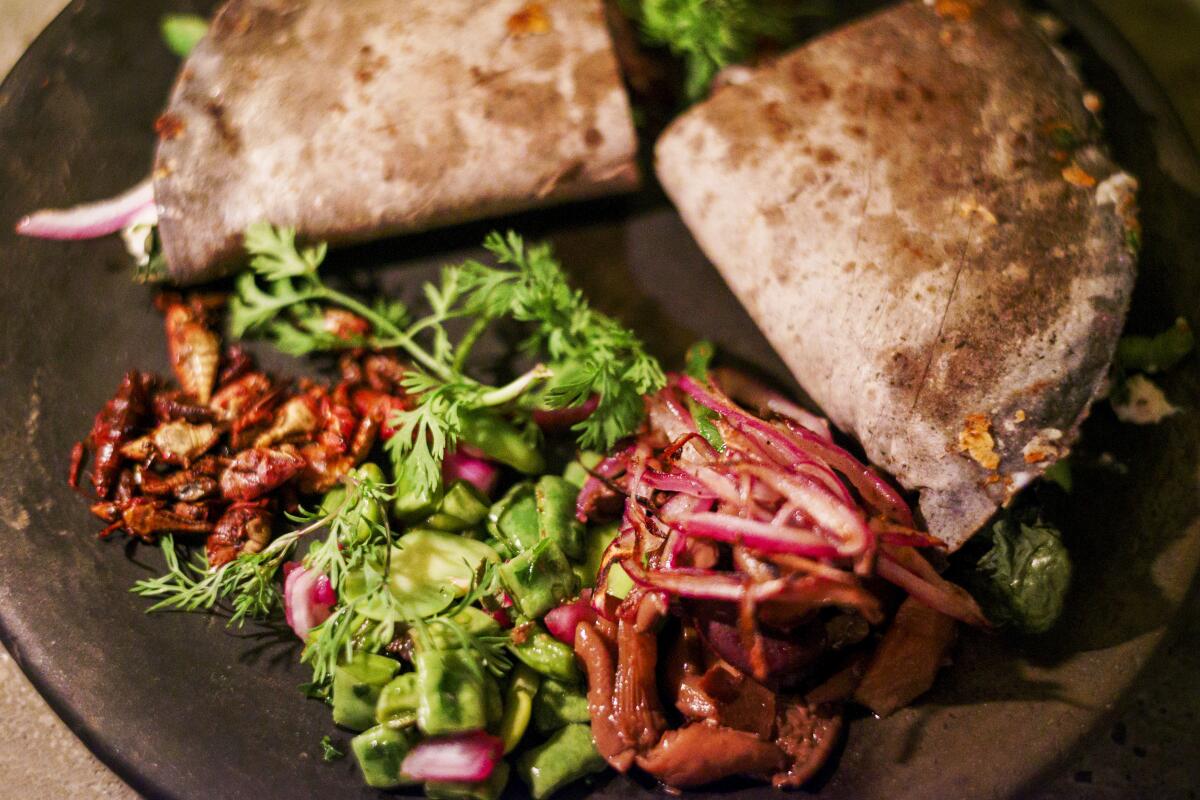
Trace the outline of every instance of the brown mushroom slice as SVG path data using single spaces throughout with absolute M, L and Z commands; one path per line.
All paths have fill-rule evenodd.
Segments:
M 752 733 L 732 729 L 708 722 L 695 722 L 665 733 L 656 746 L 636 758 L 639 767 L 671 788 L 687 788 L 702 785 L 735 775 L 764 778 L 786 768 L 787 758 L 784 753 L 775 743 L 761 740 Z
M 839 742 L 843 728 L 843 718 L 838 704 L 814 705 L 805 701 L 797 700 L 780 709 L 777 722 L 777 745 L 788 755 L 788 768 L 776 774 L 771 781 L 778 788 L 792 788 L 801 786 L 811 780 L 828 760 Z
M 938 670 L 947 663 L 950 650 L 956 638 L 956 621 L 910 597 L 901 604 L 854 693 L 854 699 L 882 718 L 906 706 L 932 687 Z
M 162 244 L 172 281 L 193 282 L 220 275 L 237 258 L 244 228 L 260 219 L 297 229 L 303 238 L 345 242 L 432 227 L 563 200 L 636 187 L 635 132 L 600 0 L 542 3 L 507 0 L 230 0 L 217 12 L 209 32 L 185 62 L 166 111 L 160 119 L 154 182 Z
M 632 765 L 635 753 L 622 736 L 614 714 L 615 665 L 608 644 L 592 624 L 583 621 L 576 629 L 574 648 L 576 654 L 583 665 L 587 679 L 589 712 L 591 719 L 592 736 L 598 752 L 616 770 L 623 773 Z
M 1022 11 L 1006 0 L 955 4 L 959 18 L 938 16 L 938 5 L 913 0 L 832 32 L 724 86 L 673 123 L 656 144 L 657 173 L 690 230 L 807 392 L 839 427 L 860 439 L 870 459 L 920 495 L 920 509 L 931 532 L 955 549 L 1015 492 L 1064 454 L 1103 383 L 1125 316 L 1135 275 L 1135 182 L 1109 161 L 1078 78 Z
M 612 704 L 612 716 L 621 739 L 628 748 L 640 752 L 652 747 L 659 739 L 665 726 L 665 720 L 658 692 L 656 675 L 658 642 L 656 633 L 649 631 L 639 631 L 632 620 L 621 619 L 618 624 L 617 643 L 618 656 Z

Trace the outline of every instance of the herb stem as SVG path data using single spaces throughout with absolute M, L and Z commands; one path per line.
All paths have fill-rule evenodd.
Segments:
M 553 376 L 552 370 L 545 365 L 539 363 L 533 368 L 509 383 L 486 392 L 479 397 L 479 405 L 486 407 L 491 407 L 503 405 L 517 398 L 535 382 Z
M 326 287 L 321 292 L 325 298 L 341 305 L 367 319 L 374 325 L 388 333 L 391 339 L 376 343 L 382 347 L 399 346 L 404 348 L 415 361 L 443 381 L 451 381 L 454 377 L 453 370 L 438 361 L 415 341 L 410 333 L 402 330 L 368 306 L 349 296 L 335 290 Z
M 462 372 L 470 353 L 481 334 L 485 331 L 490 321 L 487 317 L 480 317 L 475 320 L 465 334 L 455 350 L 451 368 L 457 372 Z

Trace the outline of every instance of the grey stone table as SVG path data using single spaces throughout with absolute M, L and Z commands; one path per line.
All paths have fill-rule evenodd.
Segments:
M 1180 629 L 1149 666 L 1132 693 L 1115 712 L 1115 722 L 1086 743 L 1069 767 L 1042 787 L 1033 800 L 1100 798 L 1153 798 L 1157 800 L 1193 800 L 1200 797 L 1200 592 L 1195 589 L 1183 608 Z M 93 757 L 37 695 L 8 655 L 0 648 L 0 798 L 96 798 L 100 800 L 126 800 L 137 795 Z M 1175 102 L 1196 141 L 1200 141 L 1200 0 L 1094 0 L 1135 45 Z M 0 76 L 6 73 L 26 46 L 65 4 L 67 0 L 0 0 Z

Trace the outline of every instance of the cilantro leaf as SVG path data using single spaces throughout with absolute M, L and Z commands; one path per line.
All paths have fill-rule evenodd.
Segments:
M 415 362 L 404 389 L 417 400 L 416 408 L 395 412 L 390 422 L 396 432 L 387 445 L 396 476 L 417 493 L 439 486 L 441 459 L 460 440 L 465 413 L 489 409 L 527 419 L 535 406 L 561 408 L 583 404 L 595 395 L 596 410 L 574 428 L 584 448 L 606 449 L 635 430 L 643 415 L 642 397 L 665 385 L 663 371 L 636 336 L 614 319 L 592 309 L 580 291 L 572 288 L 548 244 L 528 244 L 515 232 L 489 234 L 484 244 L 498 265 L 473 260 L 443 268 L 439 280 L 423 287 L 428 314 L 415 319 L 404 305 L 380 299 L 371 306 L 331 288 L 320 279 L 319 268 L 326 252 L 323 245 L 298 248 L 293 231 L 256 223 L 246 231 L 245 243 L 250 256 L 250 270 L 238 279 L 230 309 L 230 330 L 235 337 L 260 334 L 288 353 L 301 354 L 353 347 L 402 350 Z M 521 348 L 539 363 L 503 386 L 487 386 L 464 372 L 464 365 L 476 340 L 491 323 L 506 318 L 523 325 L 527 334 Z M 325 311 L 335 307 L 363 318 L 369 331 L 361 336 L 340 337 L 327 330 Z M 468 331 L 456 339 L 447 323 L 471 319 Z
M 621 5 L 625 12 L 638 26 L 647 44 L 665 47 L 683 62 L 685 73 L 684 93 L 687 100 L 693 102 L 703 97 L 717 72 L 726 65 L 747 60 L 760 39 L 785 41 L 791 37 L 794 17 L 802 13 L 822 13 L 820 8 L 808 8 L 801 4 L 781 2 L 774 0 L 622 0 Z

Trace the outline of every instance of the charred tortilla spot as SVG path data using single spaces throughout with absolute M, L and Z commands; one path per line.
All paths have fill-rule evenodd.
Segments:
M 597 100 L 601 96 L 609 91 L 605 86 L 611 86 L 611 80 L 618 75 L 615 58 L 610 51 L 597 51 L 580 60 L 574 69 L 572 75 L 576 97 L 586 103 Z
M 1076 163 L 1072 162 L 1071 164 L 1062 169 L 1061 173 L 1064 180 L 1074 186 L 1085 188 L 1090 188 L 1095 186 L 1097 182 L 1096 179 Z
M 816 149 L 815 157 L 818 163 L 824 165 L 829 165 L 838 162 L 840 158 L 835 150 L 826 146 L 822 146 Z
M 236 154 L 241 148 L 241 137 L 239 132 L 229 120 L 225 106 L 219 100 L 211 99 L 206 101 L 203 107 L 210 118 L 214 127 L 225 146 L 232 154 Z
M 936 13 L 941 17 L 951 19 L 957 22 L 966 22 L 971 19 L 973 12 L 972 5 L 964 0 L 936 0 L 935 7 Z
M 369 44 L 365 44 L 360 48 L 354 74 L 355 80 L 362 84 L 367 84 L 374 80 L 377 74 L 387 66 L 388 61 L 385 55 L 376 53 Z
M 566 102 L 562 95 L 552 83 L 520 82 L 501 77 L 493 83 L 494 99 L 485 110 L 485 117 L 500 124 L 526 130 L 537 130 L 566 114 Z
M 154 128 L 156 133 L 161 139 L 168 140 L 174 139 L 183 134 L 186 129 L 186 124 L 182 118 L 168 112 L 161 115 L 155 120 Z
M 768 130 L 773 139 L 780 141 L 786 139 L 792 131 L 792 126 L 786 116 L 780 103 L 771 101 L 763 106 L 763 116 Z
M 991 420 L 987 414 L 975 413 L 967 416 L 958 435 L 958 450 L 967 454 L 977 463 L 985 469 L 993 472 L 999 466 L 1000 458 L 995 449 L 996 442 L 991 433 Z
M 551 30 L 551 21 L 543 4 L 539 2 L 530 2 L 507 19 L 506 26 L 510 34 L 517 37 L 546 34 Z

